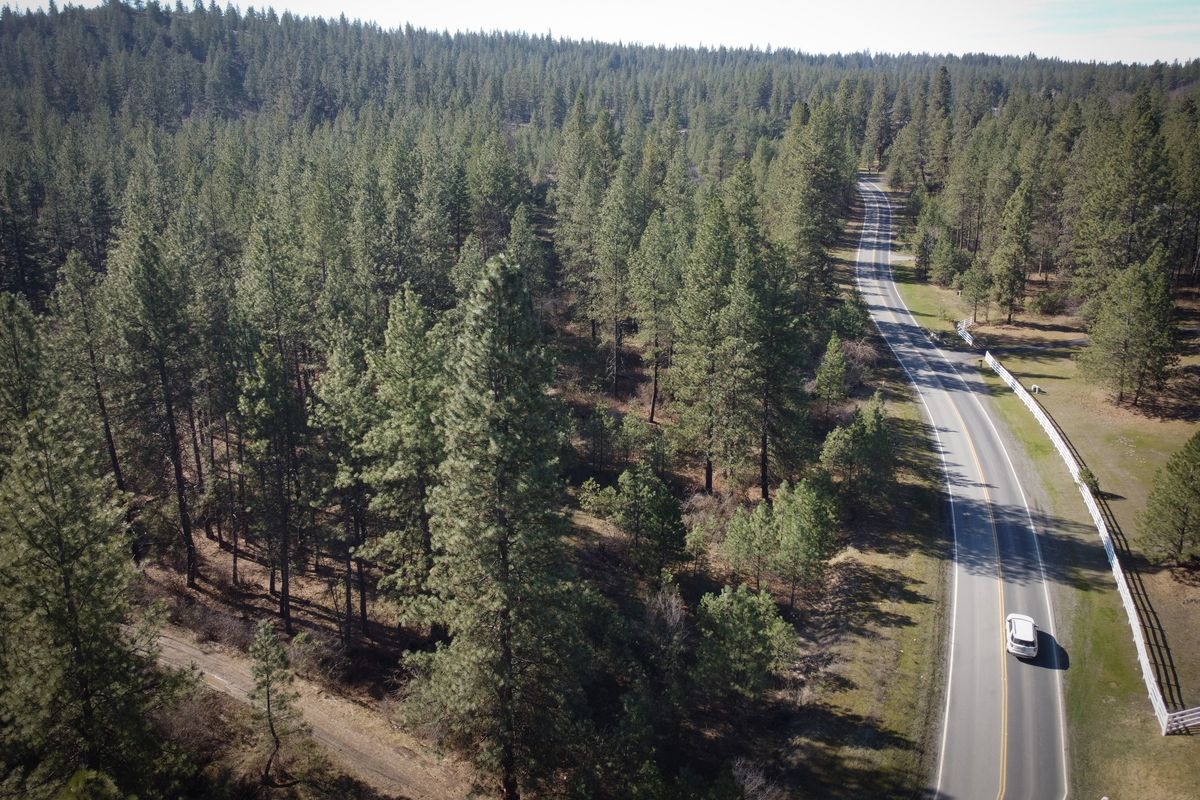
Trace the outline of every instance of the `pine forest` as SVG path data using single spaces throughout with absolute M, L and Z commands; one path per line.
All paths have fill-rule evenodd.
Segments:
M 820 55 L 774 50 L 619 45 L 514 33 L 451 34 L 258 10 L 108 0 L 99 7 L 0 12 L 0 798 L 393 797 L 322 749 L 320 697 L 356 698 L 380 727 L 407 735 L 438 777 L 400 794 L 425 797 L 736 798 L 919 796 L 937 741 L 906 743 L 899 768 L 871 768 L 788 744 L 819 729 L 823 748 L 896 746 L 887 727 L 829 713 L 819 672 L 831 633 L 870 584 L 839 565 L 874 535 L 942 513 L 917 484 L 930 452 L 914 419 L 898 412 L 907 390 L 852 278 L 861 175 L 887 180 L 920 282 L 955 290 L 981 319 L 1072 312 L 1088 322 L 1089 344 L 1081 356 L 1119 410 L 1151 405 L 1186 351 L 1172 327 L 1177 303 L 1200 284 L 1200 61 L 1135 65 L 979 55 Z M 1156 503 L 1177 521 L 1166 541 L 1179 561 L 1200 555 L 1199 504 L 1182 460 Z M 236 701 L 212 689 L 211 668 L 171 668 L 185 635 L 243 662 L 250 688 Z M 938 703 L 932 677 L 911 703 Z

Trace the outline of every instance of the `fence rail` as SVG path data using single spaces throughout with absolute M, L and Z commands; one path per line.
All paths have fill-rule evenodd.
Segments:
M 1055 424 L 1041 406 L 1014 376 L 990 353 L 990 352 L 984 351 L 984 361 L 1013 391 L 1034 416 L 1060 455 L 1078 488 L 1100 536 L 1131 628 L 1139 663 L 1152 707 L 1163 734 L 1188 732 L 1192 728 L 1200 728 L 1200 707 L 1177 711 L 1168 711 L 1151 662 L 1136 607 L 1105 518 L 1091 490 L 1081 479 L 1081 466 Z M 957 324 L 958 333 L 970 346 L 976 347 L 976 341 L 969 331 L 969 323 L 965 320 Z

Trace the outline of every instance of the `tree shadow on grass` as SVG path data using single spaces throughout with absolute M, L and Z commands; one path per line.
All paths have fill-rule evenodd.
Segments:
M 689 763 L 714 776 L 735 758 L 748 759 L 763 769 L 772 784 L 790 796 L 853 798 L 911 796 L 921 789 L 913 782 L 921 779 L 907 770 L 883 767 L 855 752 L 896 750 L 914 754 L 919 745 L 901 734 L 882 725 L 878 720 L 842 709 L 818 699 L 797 707 L 795 698 L 786 694 L 753 701 L 737 698 L 735 711 L 703 718 L 700 729 L 691 731 L 685 746 Z

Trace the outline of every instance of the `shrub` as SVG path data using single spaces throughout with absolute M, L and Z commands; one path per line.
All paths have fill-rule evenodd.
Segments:
M 719 593 L 709 593 L 702 598 L 697 617 L 700 638 L 696 667 L 697 683 L 702 690 L 717 695 L 740 695 L 749 699 L 765 689 L 772 674 L 795 649 L 795 633 L 791 626 L 782 619 L 772 598 L 766 593 L 753 593 L 744 585 L 735 590 L 727 586 Z
M 1055 316 L 1065 312 L 1067 300 L 1065 291 L 1059 290 L 1051 290 L 1036 295 L 1028 301 L 1028 308 L 1034 314 L 1042 316 Z

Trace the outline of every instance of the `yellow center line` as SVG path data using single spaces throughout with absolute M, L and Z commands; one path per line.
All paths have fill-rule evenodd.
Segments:
M 959 422 L 980 479 L 980 487 L 983 493 L 988 512 L 989 521 L 992 529 L 994 550 L 996 561 L 1001 627 L 1004 631 L 1005 607 L 1003 585 L 1003 570 L 999 551 L 998 534 L 993 507 L 987 487 L 981 462 L 975 449 L 966 424 L 953 400 L 947 395 L 947 400 Z M 1001 712 L 1000 761 L 1000 778 L 998 800 L 1004 797 L 1006 788 L 1007 734 L 1007 663 L 1006 652 L 1001 650 L 1001 687 L 1002 691 Z

